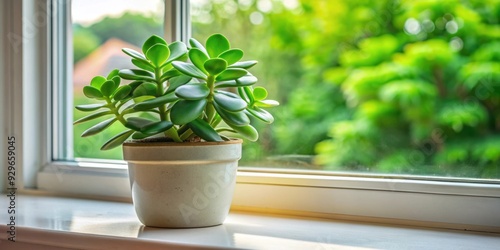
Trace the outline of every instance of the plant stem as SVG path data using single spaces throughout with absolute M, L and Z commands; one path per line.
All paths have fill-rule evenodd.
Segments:
M 155 79 L 157 86 L 157 92 L 156 97 L 161 97 L 164 93 L 163 87 L 163 83 L 160 79 L 162 74 L 162 72 L 161 68 L 156 68 L 155 71 Z M 174 127 L 171 128 L 164 132 L 164 135 L 169 138 L 170 138 L 176 142 L 182 142 L 182 139 L 180 138 L 176 128 Z M 166 110 L 166 104 L 159 106 L 158 108 L 161 122 L 162 121 L 169 121 Z
M 214 94 L 214 90 L 215 86 L 214 85 L 215 81 L 215 77 L 213 75 L 209 75 L 207 79 L 207 84 L 209 88 L 210 92 L 207 98 L 208 103 L 205 109 L 206 116 L 207 116 L 206 120 L 209 124 L 211 123 L 215 116 L 215 109 L 213 105 Z

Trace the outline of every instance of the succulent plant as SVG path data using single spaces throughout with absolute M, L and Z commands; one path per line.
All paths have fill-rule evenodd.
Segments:
M 130 57 L 132 62 L 137 68 L 133 69 L 115 69 L 106 76 L 95 76 L 88 85 L 83 88 L 84 95 L 89 98 L 102 101 L 98 104 L 76 105 L 77 110 L 93 113 L 75 121 L 75 125 L 106 116 L 111 117 L 94 125 L 82 133 L 82 137 L 94 135 L 103 131 L 117 121 L 125 127 L 124 131 L 114 136 L 103 145 L 101 149 L 106 150 L 119 146 L 128 139 L 143 139 L 162 136 L 173 142 L 191 141 L 197 139 L 208 141 L 221 141 L 230 139 L 227 133 L 239 136 L 255 142 L 258 138 L 258 132 L 250 123 L 250 116 L 267 123 L 273 123 L 274 117 L 263 108 L 278 106 L 278 101 L 267 100 L 267 89 L 253 86 L 258 80 L 247 70 L 255 65 L 258 61 L 240 61 L 244 54 L 241 49 L 231 48 L 228 40 L 222 34 L 214 34 L 206 40 L 205 46 L 193 38 L 189 40 L 190 49 L 182 42 L 174 42 L 169 44 L 162 38 L 154 35 L 147 39 L 142 46 L 142 53 L 125 47 L 122 51 Z M 127 84 L 121 85 L 122 80 L 128 80 Z

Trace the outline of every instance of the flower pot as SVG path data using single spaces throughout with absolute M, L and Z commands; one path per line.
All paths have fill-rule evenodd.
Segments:
M 228 214 L 235 186 L 235 179 L 238 161 L 241 157 L 241 139 L 223 142 L 168 143 L 156 143 L 128 142 L 123 144 L 124 159 L 128 162 L 129 175 L 133 202 L 138 217 L 144 225 L 155 227 L 181 228 L 204 227 L 222 224 Z

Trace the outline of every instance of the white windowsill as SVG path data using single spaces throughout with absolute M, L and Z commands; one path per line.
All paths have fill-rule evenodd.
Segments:
M 441 230 L 413 227 L 406 227 L 378 224 L 358 223 L 346 221 L 330 220 L 263 214 L 231 212 L 224 224 L 216 227 L 193 229 L 165 229 L 144 227 L 137 219 L 132 204 L 119 202 L 27 195 L 16 195 L 16 243 L 7 241 L 7 225 L 10 219 L 7 210 L 9 199 L 2 193 L 0 204 L 4 204 L 0 214 L 0 249 L 62 249 L 68 248 L 101 249 L 232 249 L 236 248 L 253 249 L 493 249 L 500 246 L 500 234 L 467 232 L 455 230 Z

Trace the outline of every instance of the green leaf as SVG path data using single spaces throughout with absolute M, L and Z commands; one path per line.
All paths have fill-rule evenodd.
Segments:
M 163 66 L 177 60 L 181 59 L 187 52 L 187 48 L 185 44 L 181 42 L 174 42 L 168 45 L 168 46 L 170 50 L 170 56 Z
M 202 84 L 196 83 L 198 84 L 187 84 L 179 87 L 175 90 L 175 94 L 179 97 L 186 100 L 198 100 L 206 98 L 210 93 L 210 89 L 208 87 L 205 83 L 200 83 Z
M 146 70 L 152 72 L 154 72 L 154 66 L 153 66 L 148 62 L 140 60 L 133 58 L 131 61 L 134 65 L 141 69 Z
M 212 75 L 215 76 L 219 74 L 224 71 L 227 67 L 227 63 L 225 60 L 217 58 L 207 60 L 204 64 L 204 67 L 207 72 Z
M 266 89 L 262 87 L 255 87 L 253 90 L 253 95 L 255 99 L 256 100 L 258 101 L 263 100 L 267 97 L 268 93 Z
M 148 50 L 146 54 L 146 58 L 150 60 L 155 67 L 160 67 L 165 62 L 166 62 L 170 55 L 170 50 L 167 45 L 161 44 L 155 44 Z
M 222 141 L 222 139 L 218 133 L 205 121 L 199 118 L 192 121 L 188 124 L 192 131 L 197 135 L 203 139 L 207 141 Z
M 236 79 L 238 86 L 249 86 L 255 84 L 258 80 L 255 76 L 251 75 L 246 75 Z
M 141 111 L 145 111 L 153 109 L 165 104 L 168 103 L 174 102 L 178 100 L 178 98 L 174 93 L 170 93 L 170 94 L 155 98 L 151 99 L 141 102 L 134 106 L 134 110 Z
M 242 69 L 237 69 L 229 68 L 227 69 L 219 75 L 216 78 L 217 81 L 234 80 L 244 76 L 248 74 L 248 73 L 246 70 Z
M 189 58 L 194 65 L 199 69 L 205 73 L 208 74 L 208 73 L 205 69 L 204 64 L 209 58 L 206 54 L 199 49 L 197 48 L 191 48 L 188 53 L 189 57 Z
M 147 82 L 146 82 L 137 87 L 133 92 L 133 97 L 146 96 L 155 96 L 157 93 L 157 85 L 153 83 Z
M 91 86 L 97 89 L 100 89 L 103 83 L 106 82 L 107 79 L 102 76 L 95 76 L 91 81 L 90 86 Z
M 101 92 L 104 96 L 108 97 L 111 96 L 116 89 L 117 88 L 116 83 L 112 80 L 108 80 L 102 84 L 101 88 Z
M 117 69 L 113 69 L 108 75 L 106 78 L 107 80 L 111 80 L 112 79 L 116 76 L 118 76 L 119 70 Z
M 206 42 L 206 47 L 208 54 L 211 58 L 216 58 L 222 53 L 230 49 L 230 45 L 229 42 L 223 35 L 219 34 L 214 34 L 208 38 Z
M 97 110 L 106 106 L 108 104 L 103 103 L 101 104 L 93 104 L 77 105 L 75 108 L 80 111 L 87 112 L 93 111 Z
M 147 125 L 142 128 L 141 131 L 143 134 L 152 135 L 163 132 L 173 127 L 173 123 L 169 121 L 159 121 Z
M 81 118 L 77 120 L 73 123 L 74 125 L 78 124 L 95 119 L 103 116 L 113 114 L 112 112 L 108 110 L 103 110 L 105 111 L 102 111 L 95 113 L 89 115 Z
M 229 50 L 228 50 L 219 55 L 218 57 L 224 59 L 227 63 L 229 65 L 233 64 L 237 62 L 242 58 L 244 54 L 242 50 L 240 49 L 231 49 Z
M 156 35 L 153 35 L 147 39 L 143 44 L 142 48 L 142 52 L 146 55 L 148 50 L 152 47 L 157 44 L 161 44 L 167 46 L 167 42 L 162 38 Z
M 115 92 L 113 96 L 114 100 L 119 101 L 119 100 L 123 100 L 125 98 L 131 93 L 132 89 L 129 85 L 125 85 L 118 88 Z
M 124 79 L 131 80 L 144 80 L 155 81 L 155 77 L 153 73 L 144 70 L 136 69 L 122 69 L 124 70 L 120 70 L 119 75 L 121 77 Z
M 229 124 L 237 126 L 243 126 L 247 125 L 251 122 L 250 121 L 247 115 L 242 111 L 237 112 L 233 112 L 227 111 L 222 108 L 215 102 L 213 104 L 217 112 L 226 123 Z
M 97 134 L 97 133 L 101 132 L 111 125 L 118 120 L 116 119 L 118 118 L 111 118 L 109 119 L 99 123 L 84 131 L 81 135 L 81 137 L 85 137 Z
M 115 136 L 105 143 L 101 148 L 101 150 L 109 150 L 119 146 L 123 144 L 134 132 L 133 130 L 127 130 Z
M 181 62 L 177 61 L 172 62 L 172 64 L 174 67 L 175 68 L 184 74 L 190 76 L 197 78 L 204 79 L 206 79 L 206 75 L 200 70 L 197 67 L 190 63 Z
M 163 82 L 170 79 L 170 78 L 175 77 L 181 75 L 181 74 L 177 69 L 173 68 L 169 70 L 162 74 L 160 78 L 160 81 Z
M 97 99 L 101 99 L 103 96 L 103 94 L 96 88 L 92 86 L 84 86 L 83 91 L 84 95 L 89 98 Z
M 228 124 L 230 127 L 234 129 L 237 133 L 241 135 L 245 138 L 251 141 L 257 141 L 259 137 L 259 135 L 257 131 L 253 126 L 249 125 L 239 127 L 237 126 L 233 126 L 230 124 Z
M 146 62 L 148 62 L 144 55 L 132 49 L 127 48 L 123 48 L 122 51 L 126 54 L 132 57 L 133 58 Z
M 207 103 L 206 99 L 202 99 L 200 100 L 181 100 L 174 104 L 171 110 L 170 116 L 173 123 L 180 125 L 186 124 L 190 122 L 199 117 L 202 113 Z
M 189 41 L 189 43 L 191 47 L 191 49 L 195 48 L 198 49 L 204 53 L 207 57 L 208 60 L 208 53 L 204 46 L 198 41 L 196 39 L 192 38 L 190 38 Z
M 255 101 L 253 94 L 253 92 L 252 87 L 246 86 L 242 88 L 246 97 L 249 99 L 250 103 L 254 103 Z M 241 97 L 241 92 L 239 92 L 239 93 Z
M 121 82 L 121 78 L 117 75 L 118 76 L 115 76 L 110 80 L 114 81 L 115 85 L 115 90 L 119 87 Z
M 247 110 L 248 112 L 255 117 L 269 124 L 273 122 L 274 121 L 274 117 L 267 111 L 258 107 L 254 107 L 256 108 L 248 109 Z
M 279 102 L 278 102 L 274 100 L 263 100 L 259 101 L 257 101 L 253 104 L 256 106 L 261 107 L 272 107 L 279 106 Z
M 132 135 L 132 139 L 144 139 L 150 136 L 153 136 L 151 135 L 147 135 L 140 132 L 136 132 Z
M 215 84 L 217 88 L 233 87 L 237 87 L 250 86 L 256 83 L 257 82 L 257 78 L 255 76 L 251 75 L 247 75 L 234 80 L 230 80 L 218 82 Z
M 229 66 L 229 68 L 237 68 L 248 69 L 256 65 L 259 62 L 251 60 L 253 61 L 247 61 L 237 62 Z
M 144 127 L 155 122 L 156 121 L 154 121 L 140 117 L 130 117 L 126 119 L 126 123 L 124 124 L 127 128 L 132 129 L 136 131 L 141 131 L 143 128 Z
M 247 103 L 241 99 L 236 95 L 228 95 L 223 92 L 223 91 L 219 91 L 215 93 L 214 97 L 214 101 L 222 108 L 228 111 L 235 112 L 243 110 L 247 107 Z
M 181 76 L 178 76 L 171 78 L 169 82 L 169 86 L 166 92 L 166 94 L 170 93 L 176 90 L 178 87 L 183 85 L 191 81 L 192 77 L 184 75 L 179 75 Z

